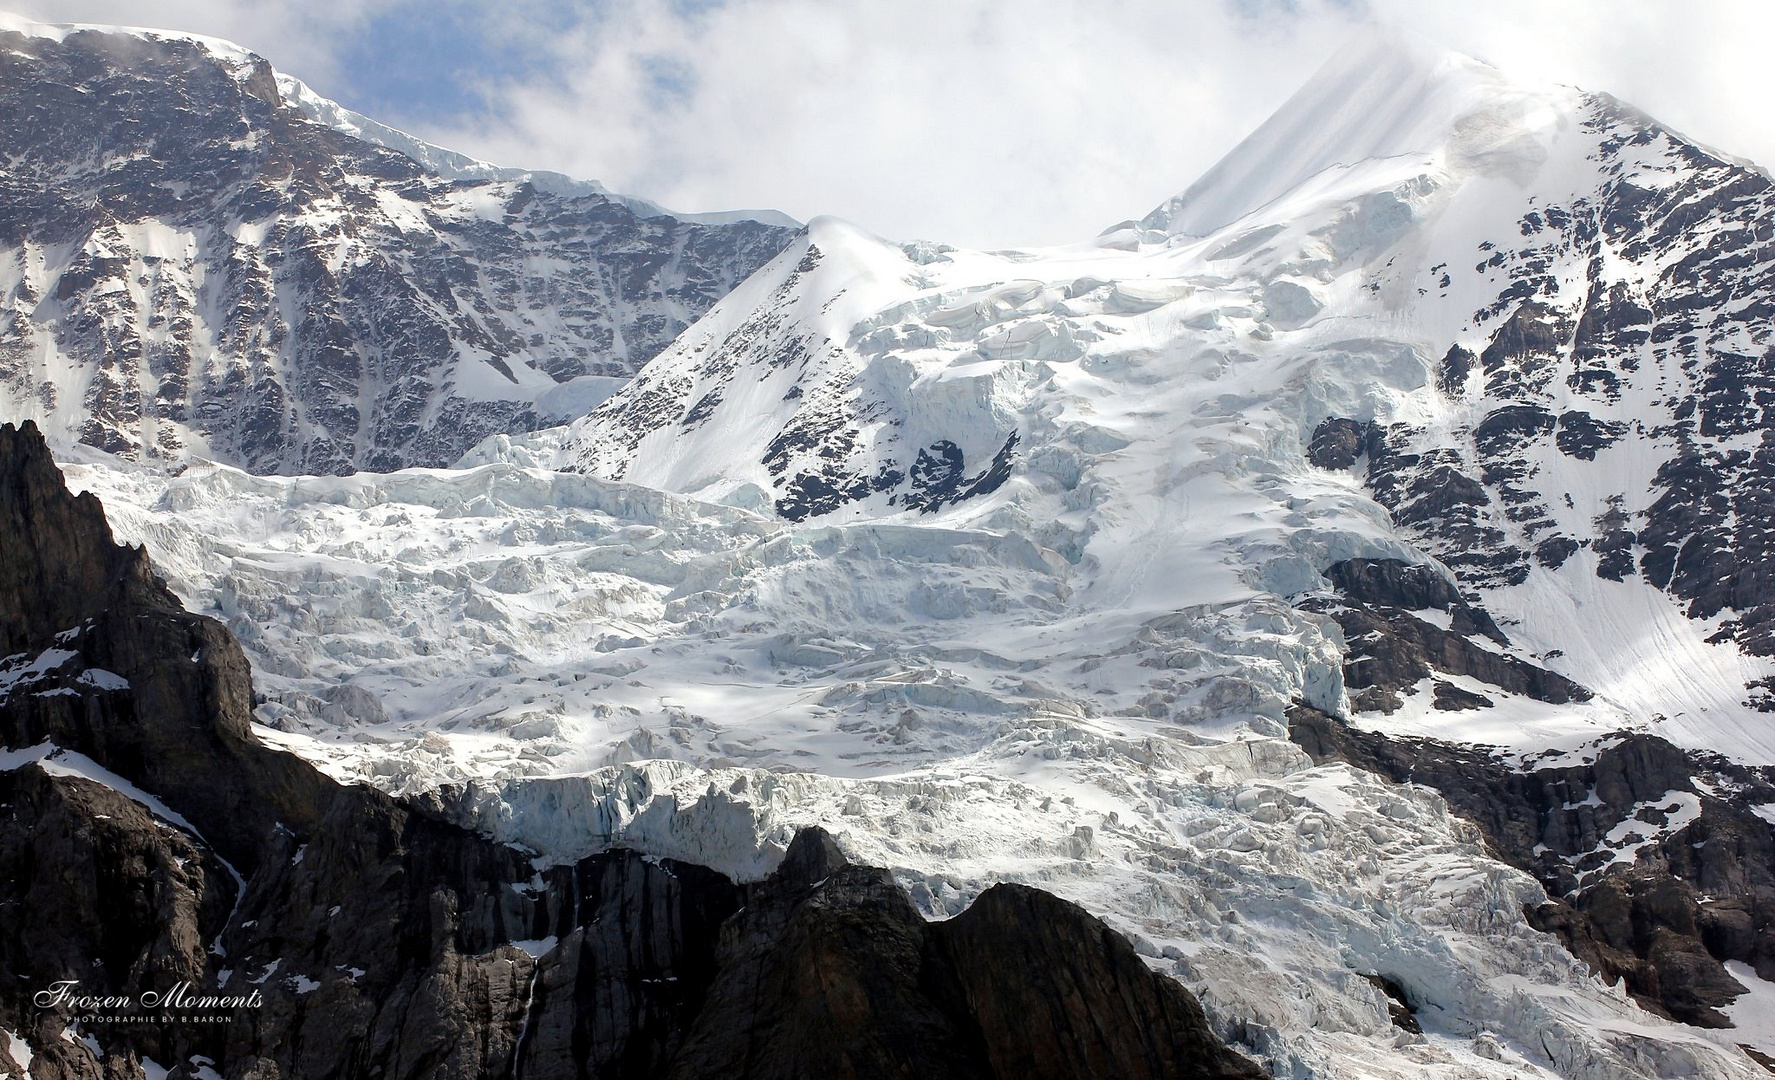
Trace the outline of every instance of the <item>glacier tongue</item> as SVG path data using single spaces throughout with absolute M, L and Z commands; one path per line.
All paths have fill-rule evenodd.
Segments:
M 619 482 L 504 464 L 340 478 L 257 477 L 219 465 L 169 477 L 84 452 L 64 466 L 74 485 L 101 493 L 119 535 L 146 543 L 179 592 L 227 619 L 255 660 L 263 738 L 317 761 L 338 776 L 445 801 L 484 831 L 561 860 L 617 842 L 753 878 L 769 870 L 797 825 L 822 822 L 854 853 L 891 867 L 931 916 L 951 915 L 992 880 L 1033 881 L 1104 913 L 1160 965 L 1198 989 L 1219 1023 L 1299 1076 L 1505 1076 L 1748 1075 L 1703 1036 L 1642 1014 L 1521 918 L 1540 886 L 1486 856 L 1480 837 L 1429 792 L 1401 789 L 1336 764 L 1316 768 L 1280 733 L 1280 709 L 1301 692 L 1332 702 L 1341 694 L 1337 629 L 1226 573 L 1172 583 L 1179 590 L 1237 587 L 1243 599 L 1124 612 L 1138 585 L 1091 609 L 1094 568 L 1008 530 L 984 530 L 954 509 L 937 518 L 791 524 L 747 510 Z M 1346 534 L 1272 533 L 1262 566 L 1276 587 L 1297 586 L 1328 553 L 1406 549 Z M 1422 1040 L 1396 1032 L 1370 973 L 1401 983 L 1428 1019 Z

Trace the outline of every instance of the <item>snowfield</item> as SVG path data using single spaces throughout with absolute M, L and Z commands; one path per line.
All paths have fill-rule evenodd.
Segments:
M 1492 330 L 1474 319 L 1503 286 L 1471 267 L 1483 244 L 1513 236 L 1525 201 L 1571 201 L 1595 182 L 1587 100 L 1573 90 L 1512 85 L 1476 62 L 1388 39 L 1340 59 L 1204 180 L 1147 218 L 1071 248 L 989 253 L 890 242 L 826 218 L 679 337 L 629 385 L 570 427 L 486 441 L 454 468 L 336 477 L 266 477 L 199 460 L 176 474 L 65 447 L 69 486 L 100 495 L 118 538 L 143 544 L 179 596 L 232 628 L 254 662 L 261 736 L 346 779 L 439 799 L 485 831 L 561 861 L 617 843 L 760 878 L 799 825 L 824 824 L 855 858 L 891 867 L 928 915 L 951 916 L 994 880 L 1035 882 L 1102 914 L 1199 995 L 1218 1027 L 1295 1078 L 1754 1077 L 1740 1031 L 1706 1032 L 1650 1016 L 1523 919 L 1542 887 L 1494 858 L 1436 794 L 1311 760 L 1285 737 L 1291 702 L 1350 716 L 1339 625 L 1295 602 L 1329 590 L 1321 571 L 1350 557 L 1439 564 L 1445 552 L 1395 523 L 1354 473 L 1310 465 L 1306 446 L 1327 417 L 1412 423 L 1428 439 L 1465 437 L 1486 405 L 1437 393 L 1437 361 L 1455 342 L 1481 349 Z M 1775 673 L 1650 583 L 1601 579 L 1587 550 L 1483 595 L 1517 654 L 1588 685 L 1593 700 L 1556 706 L 1478 684 L 1495 708 L 1439 713 L 1425 687 L 1394 714 L 1351 717 L 1374 729 L 1492 745 L 1512 754 L 1584 749 L 1614 731 L 1643 730 L 1753 764 L 1775 762 L 1775 735 L 1741 704 L 1748 681 Z M 1650 460 L 1625 441 L 1594 456 L 1536 459 L 1576 529 L 1626 495 L 1633 509 L 1651 499 Z M 1395 1030 L 1375 973 L 1403 985 L 1427 1034 Z M 1609 407 L 1628 418 L 1658 393 L 1649 377 Z M 1741 1015 L 1766 1014 L 1762 984 Z

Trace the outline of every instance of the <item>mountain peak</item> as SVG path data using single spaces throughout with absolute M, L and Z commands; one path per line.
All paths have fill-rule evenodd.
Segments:
M 1488 64 L 1407 31 L 1377 27 L 1356 36 L 1326 62 L 1277 112 L 1185 191 L 1152 211 L 1141 224 L 1177 235 L 1204 236 L 1281 197 L 1326 170 L 1381 159 L 1418 158 L 1433 166 L 1471 117 L 1496 112 L 1533 127 L 1546 106 L 1564 104 L 1575 91 L 1515 82 Z
M 747 222 L 686 224 L 567 179 L 500 170 L 419 142 L 347 111 L 274 72 L 262 58 L 214 39 L 101 27 L 58 26 L 0 19 L 0 105 L 13 120 L 0 135 L 6 227 L 0 262 L 16 268 L 0 355 L 0 416 L 35 419 L 53 439 L 161 461 L 199 454 L 258 471 L 332 472 L 450 462 L 487 435 L 578 415 L 794 238 L 791 228 Z M 445 169 L 479 165 L 494 174 L 459 183 Z M 224 321 L 205 317 L 213 305 L 236 314 Z
M 198 45 L 222 62 L 235 66 L 250 65 L 262 59 L 258 55 L 229 40 L 189 32 L 113 25 L 76 23 L 43 23 L 13 12 L 0 11 L 0 32 L 16 33 L 27 37 L 44 38 L 59 42 L 74 34 L 85 33 L 128 36 L 148 40 L 188 41 Z
M 643 197 L 613 192 L 597 181 L 573 178 L 554 172 L 500 166 L 430 142 L 351 110 L 320 94 L 294 75 L 274 71 L 276 86 L 284 104 L 314 122 L 361 141 L 393 150 L 415 161 L 428 172 L 448 180 L 500 180 L 532 182 L 538 188 L 568 197 L 595 195 L 618 201 L 642 218 L 668 217 L 695 224 L 722 225 L 745 221 L 783 228 L 800 228 L 801 222 L 779 211 L 757 208 L 688 213 L 672 210 Z M 74 23 L 43 23 L 15 13 L 0 11 L 0 32 L 61 42 L 71 35 L 84 33 L 158 41 L 191 42 L 244 79 L 260 64 L 270 65 L 261 56 L 229 40 L 182 31 L 114 25 Z

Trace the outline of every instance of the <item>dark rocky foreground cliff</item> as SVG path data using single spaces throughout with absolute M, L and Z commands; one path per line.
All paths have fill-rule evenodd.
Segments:
M 251 736 L 249 667 L 221 625 L 185 612 L 153 575 L 143 551 L 114 545 L 97 499 L 70 496 L 38 432 L 0 429 L 0 873 L 0 1027 L 23 1038 L 37 1079 L 223 1075 L 231 1080 L 470 1077 L 1256 1077 L 1264 1074 L 1214 1039 L 1193 996 L 1147 968 L 1124 939 L 1077 907 L 1034 889 L 1000 884 L 952 921 L 927 924 L 885 870 L 849 864 L 823 831 L 804 830 L 768 881 L 742 885 L 704 868 L 615 849 L 569 866 L 536 866 L 526 852 L 460 830 L 423 806 L 332 781 L 298 758 L 263 747 Z M 251 998 L 234 1007 L 38 1004 L 41 991 L 72 979 L 81 995 L 132 999 L 189 984 L 198 997 Z M 0 1066 L 22 1071 L 21 1052 L 0 1043 Z

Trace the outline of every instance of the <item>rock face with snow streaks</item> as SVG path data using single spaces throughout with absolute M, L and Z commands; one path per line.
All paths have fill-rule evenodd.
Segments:
M 1605 980 L 1620 979 L 1642 1004 L 1663 1014 L 1708 1027 L 1729 1026 L 1720 1011 L 1744 991 L 1723 965 L 1737 960 L 1764 974 L 1775 970 L 1775 835 L 1754 809 L 1775 800 L 1775 790 L 1761 771 L 1678 749 L 1656 736 L 1634 735 L 1601 742 L 1580 755 L 1547 754 L 1514 763 L 1486 749 L 1430 739 L 1394 739 L 1350 727 L 1309 707 L 1299 706 L 1291 713 L 1292 737 L 1319 760 L 1343 760 L 1393 779 L 1434 788 L 1461 814 L 1480 825 L 1501 857 L 1540 878 L 1551 899 L 1530 912 L 1536 925 L 1556 933 Z
M 1428 566 L 1392 560 L 1353 559 L 1331 564 L 1323 574 L 1340 595 L 1335 600 L 1315 596 L 1301 602 L 1304 609 L 1326 613 L 1336 620 L 1346 640 L 1345 681 L 1354 711 L 1388 714 L 1402 708 L 1400 693 L 1415 693 L 1422 680 L 1433 679 L 1433 708 L 1448 711 L 1493 706 L 1482 692 L 1463 690 L 1435 674 L 1462 676 L 1504 691 L 1553 704 L 1590 700 L 1591 692 L 1568 678 L 1505 651 L 1510 642 L 1487 613 L 1468 604 L 1453 586 Z M 1447 619 L 1446 628 L 1431 622 L 1421 612 Z
M 179 460 L 191 451 L 258 472 L 331 473 L 447 464 L 484 437 L 571 418 L 624 379 L 791 238 L 791 228 L 749 220 L 692 222 L 582 186 L 522 174 L 456 179 L 429 171 L 413 158 L 317 122 L 352 116 L 250 54 L 223 43 L 181 36 L 13 23 L 0 25 L 0 150 L 9 161 L 0 175 L 0 415 L 37 419 L 50 431 L 129 457 Z M 452 156 L 405 138 L 406 151 Z
M 1487 295 L 1440 364 L 1439 387 L 1469 420 L 1456 439 L 1402 422 L 1366 434 L 1366 481 L 1397 519 L 1473 583 L 1522 584 L 1532 563 L 1556 570 L 1581 549 L 1595 552 L 1595 574 L 1613 580 L 1640 579 L 1685 600 L 1691 618 L 1710 621 L 1731 610 L 1714 633 L 1762 656 L 1771 653 L 1766 512 L 1770 480 L 1762 442 L 1773 426 L 1763 413 L 1775 289 L 1775 197 L 1764 173 L 1688 142 L 1610 98 L 1592 95 L 1576 113 L 1595 178 L 1553 200 L 1530 200 L 1511 230 L 1481 244 L 1445 273 L 1484 281 Z M 1319 430 L 1329 440 L 1350 419 L 1333 419 Z M 1593 504 L 1587 517 L 1571 499 L 1576 491 Z M 1629 456 L 1640 458 L 1626 474 L 1618 467 Z

